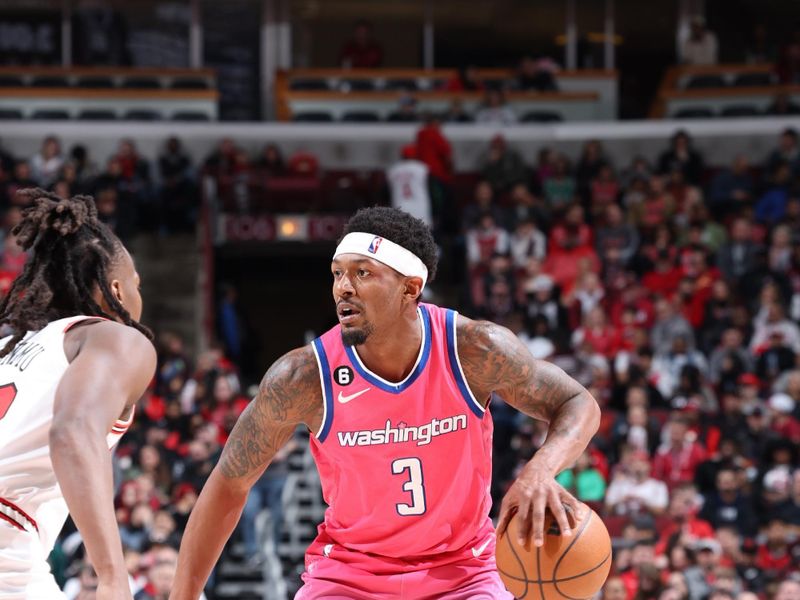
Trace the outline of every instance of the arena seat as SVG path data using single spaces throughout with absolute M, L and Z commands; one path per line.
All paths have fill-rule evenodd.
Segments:
M 769 73 L 759 72 L 754 72 L 750 73 L 742 73 L 735 76 L 733 80 L 733 86 L 738 87 L 761 87 L 773 85 L 775 82 L 773 75 Z
M 380 121 L 380 117 L 376 112 L 370 111 L 349 111 L 344 113 L 341 120 L 345 122 L 372 123 Z
M 171 85 L 171 89 L 196 90 L 203 90 L 209 88 L 208 84 L 204 79 L 182 78 L 178 78 L 173 81 Z
M 79 87 L 93 89 L 103 89 L 114 88 L 115 86 L 111 78 L 107 77 L 83 77 L 78 80 L 77 85 Z
M 32 87 L 43 88 L 48 88 L 69 87 L 69 82 L 66 77 L 58 76 L 38 76 L 33 78 L 31 85 Z
M 158 79 L 150 77 L 128 77 L 123 80 L 123 87 L 131 89 L 158 89 L 162 87 Z
M 0 120 L 19 120 L 23 119 L 23 114 L 21 110 L 15 109 L 0 109 Z
M 89 120 L 93 121 L 112 120 L 116 120 L 117 116 L 115 112 L 111 110 L 95 109 L 88 109 L 80 112 L 77 116 L 78 120 Z
M 416 79 L 407 78 L 405 79 L 391 79 L 386 82 L 384 88 L 388 90 L 407 91 L 414 91 L 418 89 L 418 85 Z
M 565 119 L 558 113 L 550 111 L 530 111 L 525 113 L 520 120 L 525 123 L 544 123 L 561 122 Z
M 291 81 L 289 85 L 291 90 L 308 91 L 326 91 L 330 89 L 330 87 L 327 81 L 323 79 L 299 79 Z
M 386 120 L 387 122 L 394 123 L 410 123 L 419 122 L 420 118 L 415 115 L 410 115 L 398 112 L 394 112 L 390 113 Z
M 698 75 L 690 78 L 686 85 L 686 89 L 702 89 L 723 88 L 727 85 L 722 76 L 718 75 Z
M 697 119 L 714 118 L 714 113 L 710 108 L 698 107 L 694 107 L 692 108 L 686 108 L 678 110 L 674 113 L 673 118 L 680 119 Z
M 760 113 L 756 107 L 751 105 L 732 105 L 722 109 L 720 112 L 720 116 L 725 117 L 745 117 L 758 116 Z
M 24 84 L 23 80 L 21 77 L 9 75 L 0 76 L 0 87 L 22 87 Z
M 348 79 L 341 82 L 339 87 L 344 91 L 356 91 L 354 92 L 372 91 L 376 88 L 374 80 L 364 79 Z
M 131 121 L 157 121 L 162 120 L 162 116 L 159 112 L 151 110 L 130 110 L 125 113 L 124 120 Z
M 35 120 L 66 120 L 70 119 L 69 111 L 56 109 L 42 109 L 38 110 L 35 110 L 30 117 Z
M 295 114 L 292 118 L 293 121 L 298 122 L 314 122 L 318 123 L 325 122 L 333 122 L 333 117 L 329 112 L 321 111 L 308 111 Z
M 194 122 L 200 122 L 211 121 L 208 115 L 202 112 L 196 111 L 180 111 L 175 113 L 171 116 L 171 120 L 175 121 Z

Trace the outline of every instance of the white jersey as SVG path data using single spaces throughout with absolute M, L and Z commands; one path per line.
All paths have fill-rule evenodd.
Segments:
M 75 323 L 97 317 L 75 316 L 51 322 L 39 331 L 28 333 L 7 356 L 0 358 L 0 600 L 51 597 L 53 582 L 46 560 L 68 516 L 68 509 L 58 484 L 50 459 L 49 440 L 56 389 L 69 364 L 64 351 L 64 336 Z M 109 449 L 113 448 L 128 428 L 133 417 L 132 412 L 127 422 L 117 421 L 107 436 Z M 10 338 L 0 339 L 0 347 L 4 346 Z
M 387 176 L 391 190 L 392 206 L 408 213 L 431 226 L 432 222 L 431 202 L 428 190 L 428 167 L 422 162 L 415 160 L 402 160 L 388 169 Z

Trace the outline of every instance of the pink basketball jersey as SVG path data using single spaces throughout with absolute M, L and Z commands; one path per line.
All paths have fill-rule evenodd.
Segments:
M 354 347 L 344 347 L 338 325 L 312 342 L 320 372 L 325 408 L 323 423 L 310 445 L 321 476 L 324 498 L 329 505 L 315 545 L 336 544 L 347 550 L 383 557 L 396 564 L 436 561 L 436 556 L 468 551 L 471 544 L 486 537 L 493 527 L 489 518 L 491 470 L 492 424 L 490 414 L 477 402 L 468 387 L 457 355 L 456 312 L 424 303 L 417 310 L 423 333 L 420 352 L 411 373 L 400 383 L 389 382 L 366 369 Z

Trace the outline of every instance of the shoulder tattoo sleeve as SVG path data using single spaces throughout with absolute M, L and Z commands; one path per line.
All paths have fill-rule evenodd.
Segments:
M 311 429 L 320 421 L 323 409 L 319 375 L 311 347 L 304 347 L 288 353 L 276 361 L 268 370 L 260 384 L 257 396 L 247 407 L 238 420 L 224 448 L 219 465 L 223 475 L 229 479 L 238 478 L 255 479 L 259 477 L 277 451 L 290 439 L 297 425 L 305 424 Z
M 585 391 L 583 387 L 558 367 L 548 362 L 534 359 L 521 341 L 508 329 L 486 321 L 475 321 L 459 316 L 457 325 L 458 353 L 468 382 L 476 398 L 485 404 L 491 393 L 495 392 L 507 402 L 522 412 L 540 420 L 549 421 L 563 403 Z

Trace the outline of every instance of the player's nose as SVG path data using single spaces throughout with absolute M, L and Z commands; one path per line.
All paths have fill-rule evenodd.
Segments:
M 348 275 L 344 274 L 335 282 L 334 287 L 334 291 L 338 296 L 345 297 L 351 296 L 356 292 Z

